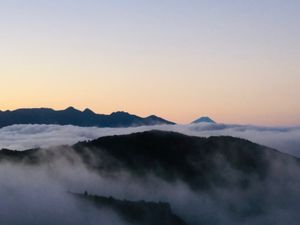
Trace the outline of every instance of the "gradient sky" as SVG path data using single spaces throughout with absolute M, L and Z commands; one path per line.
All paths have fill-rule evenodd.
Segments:
M 59 110 L 71 105 L 80 109 L 88 107 L 99 113 L 110 113 L 117 110 L 122 110 L 143 116 L 155 114 L 180 123 L 185 123 L 205 114 L 220 122 L 274 125 L 300 125 L 300 0 L 294 0 L 154 0 L 50 0 L 2 0 L 0 6 L 0 110 L 24 107 L 51 107 Z

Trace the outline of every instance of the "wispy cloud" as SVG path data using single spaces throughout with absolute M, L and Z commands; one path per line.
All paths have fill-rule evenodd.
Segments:
M 70 126 L 48 125 L 16 125 L 7 127 L 0 129 L 0 148 L 6 148 L 18 150 L 22 150 L 37 147 L 46 147 L 62 145 L 69 145 L 74 144 L 79 141 L 90 140 L 109 135 L 114 135 L 127 134 L 135 132 L 139 132 L 156 129 L 160 130 L 173 131 L 196 136 L 215 136 L 226 135 L 243 138 L 264 145 L 277 149 L 283 152 L 298 156 L 300 156 L 300 127 L 268 127 L 245 125 L 211 124 L 202 123 L 204 124 L 182 125 L 172 125 L 152 126 L 129 128 L 110 128 L 82 127 Z

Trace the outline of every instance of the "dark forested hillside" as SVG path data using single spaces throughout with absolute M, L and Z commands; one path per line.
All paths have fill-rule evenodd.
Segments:
M 4 159 L 24 162 L 28 164 L 40 164 L 54 160 L 58 157 L 64 157 L 73 160 L 68 154 L 74 153 L 81 158 L 84 163 L 89 169 L 102 173 L 117 173 L 121 171 L 127 171 L 134 176 L 141 177 L 151 174 L 170 182 L 180 180 L 186 183 L 193 189 L 205 189 L 214 186 L 221 186 L 233 184 L 246 187 L 252 179 L 263 180 L 272 168 L 273 164 L 279 162 L 283 165 L 292 160 L 299 163 L 298 159 L 269 148 L 241 139 L 226 136 L 205 138 L 188 136 L 178 133 L 159 131 L 148 131 L 150 132 L 136 133 L 128 135 L 103 137 L 93 141 L 79 143 L 68 149 L 58 149 L 49 151 L 41 149 L 31 150 L 22 152 L 5 150 L 0 151 L 0 160 Z M 234 171 L 236 175 L 232 181 L 230 174 Z
M 137 201 L 119 200 L 112 197 L 105 197 L 94 195 L 90 195 L 87 193 L 82 194 L 74 194 L 74 196 L 81 200 L 83 200 L 91 203 L 100 209 L 104 208 L 113 210 L 127 222 L 130 224 L 137 225 L 187 225 L 184 221 L 173 213 L 169 204 L 160 202 L 159 203 L 142 201 Z
M 138 176 L 142 176 L 151 173 L 168 181 L 174 181 L 179 179 L 187 183 L 193 188 L 207 188 L 217 185 L 227 185 L 231 183 L 229 174 L 233 171 L 239 171 L 238 179 L 234 181 L 239 185 L 246 185 L 252 179 L 263 179 L 268 173 L 273 163 L 277 161 L 283 162 L 289 160 L 299 161 L 297 159 L 284 154 L 272 149 L 252 143 L 246 140 L 230 137 L 214 137 L 206 138 L 192 137 L 172 132 L 154 131 L 139 133 L 129 135 L 104 137 L 93 141 L 80 143 L 74 146 L 75 151 L 83 158 L 84 162 L 92 168 L 105 168 L 108 170 L 121 170 L 125 169 Z M 104 161 L 100 158 L 105 156 L 111 160 Z M 84 149 L 89 149 L 88 154 Z M 96 163 L 101 161 L 101 165 Z

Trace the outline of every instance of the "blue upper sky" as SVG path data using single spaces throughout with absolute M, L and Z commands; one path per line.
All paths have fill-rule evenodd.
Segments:
M 111 0 L 107 1 L 77 0 L 11 0 L 0 2 L 0 74 L 1 78 L 0 91 L 0 109 L 45 106 L 61 108 L 71 105 L 81 108 L 89 107 L 98 112 L 107 113 L 116 110 L 123 110 L 142 115 L 157 114 L 178 122 L 186 122 L 203 115 L 209 115 L 219 121 L 247 123 L 272 124 L 300 124 L 300 105 L 297 101 L 300 97 L 300 70 L 298 64 L 300 57 L 300 1 L 292 0 L 217 0 L 213 1 L 189 0 Z

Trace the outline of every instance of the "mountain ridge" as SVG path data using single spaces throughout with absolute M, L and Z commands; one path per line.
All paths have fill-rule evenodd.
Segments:
M 127 112 L 121 111 L 114 112 L 108 115 L 95 113 L 91 109 L 87 108 L 83 111 L 81 111 L 73 107 L 69 107 L 63 110 L 56 110 L 49 108 L 22 108 L 11 111 L 12 110 L 0 111 L 0 128 L 7 126 L 19 124 L 47 124 L 70 125 L 88 127 L 133 127 L 140 126 L 159 125 L 163 124 L 174 125 L 175 123 L 154 115 L 149 116 L 144 118 Z

